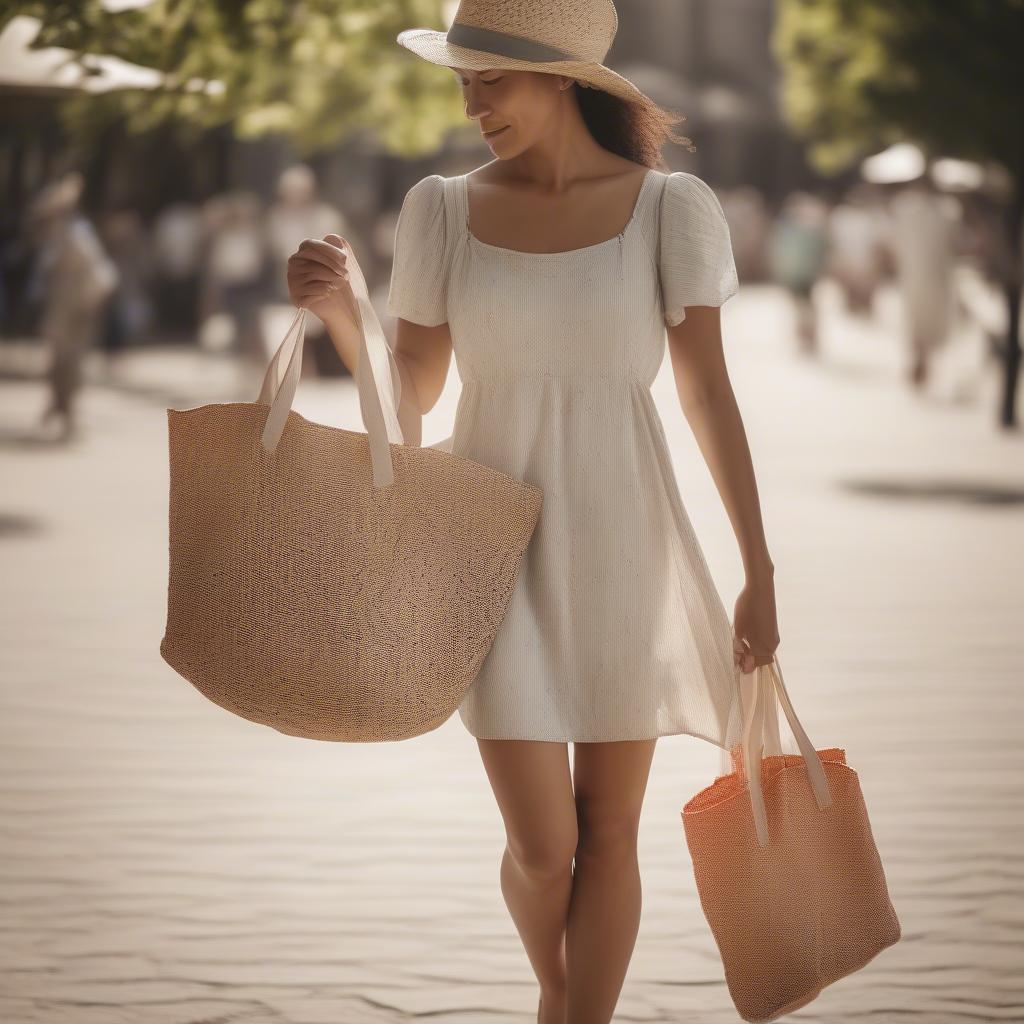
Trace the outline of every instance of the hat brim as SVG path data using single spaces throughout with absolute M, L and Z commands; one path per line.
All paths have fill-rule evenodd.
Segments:
M 439 66 L 458 67 L 474 70 L 500 69 L 505 70 L 525 70 L 551 74 L 561 74 L 579 79 L 581 84 L 602 90 L 630 102 L 650 102 L 649 98 L 631 82 L 603 65 L 593 62 L 571 60 L 535 62 L 513 58 L 449 43 L 445 32 L 428 29 L 408 29 L 398 33 L 397 42 L 420 57 Z

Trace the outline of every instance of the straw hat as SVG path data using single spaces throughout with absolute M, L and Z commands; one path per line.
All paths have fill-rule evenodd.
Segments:
M 405 29 L 397 35 L 397 42 L 426 60 L 439 65 L 477 70 L 495 69 L 526 70 L 574 77 L 581 86 L 602 90 L 633 103 L 648 99 L 635 85 L 605 66 L 603 62 L 617 31 L 618 19 L 613 0 L 461 0 L 448 33 L 424 28 Z

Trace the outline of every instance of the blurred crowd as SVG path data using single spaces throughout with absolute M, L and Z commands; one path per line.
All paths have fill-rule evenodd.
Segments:
M 15 244 L 25 255 L 26 271 L 18 318 L 49 346 L 50 403 L 41 420 L 44 427 L 55 420 L 62 438 L 75 433 L 74 396 L 81 383 L 81 361 L 89 348 L 99 348 L 113 364 L 120 353 L 139 345 L 162 341 L 195 342 L 210 351 L 231 352 L 264 368 L 268 358 L 262 314 L 269 304 L 290 302 L 286 282 L 287 260 L 304 238 L 348 231 L 340 209 L 320 197 L 314 171 L 302 163 L 287 168 L 278 180 L 275 198 L 269 204 L 252 191 L 232 191 L 215 195 L 201 203 L 180 200 L 163 207 L 148 225 L 134 208 L 119 209 L 93 220 L 83 212 L 81 202 L 84 180 L 73 170 L 39 191 L 25 218 L 25 237 Z M 304 371 L 314 373 L 324 329 L 316 318 L 309 318 Z M 6 322 L 15 298 L 10 275 L 0 279 L 0 316 Z M 11 265 L 11 259 L 0 260 L 0 273 Z
M 932 357 L 946 344 L 960 319 L 975 319 L 989 336 L 997 331 L 975 300 L 980 291 L 986 293 L 990 310 L 1012 277 L 1012 256 L 998 203 L 980 191 L 954 193 L 938 188 L 926 174 L 908 180 L 882 185 L 857 182 L 835 201 L 807 191 L 793 190 L 774 211 L 757 190 L 743 187 L 722 195 L 722 205 L 730 227 L 740 282 L 770 281 L 786 288 L 794 308 L 794 339 L 801 353 L 815 354 L 819 346 L 817 286 L 827 279 L 840 289 L 846 313 L 871 319 L 876 313 L 876 297 L 882 285 L 893 284 L 900 298 L 908 381 L 918 388 L 926 383 Z M 957 270 L 967 271 L 978 288 L 966 289 Z
M 93 345 L 110 358 L 139 344 L 174 338 L 214 351 L 231 352 L 263 369 L 270 355 L 262 313 L 269 305 L 287 303 L 286 261 L 304 238 L 349 231 L 343 211 L 321 198 L 314 171 L 302 163 L 285 169 L 269 204 L 252 192 L 224 192 L 201 203 L 178 201 L 166 206 L 147 225 L 137 211 L 123 208 L 93 221 L 81 211 L 82 177 L 74 171 L 39 192 L 26 219 L 30 269 L 23 297 L 36 311 L 34 332 L 50 346 L 50 402 L 42 421 L 57 420 L 62 437 L 74 432 L 74 394 L 80 385 L 82 356 Z M 1000 225 L 1000 210 L 981 193 L 943 193 L 925 176 L 894 185 L 856 184 L 837 199 L 796 190 L 774 205 L 753 187 L 720 192 L 742 284 L 771 283 L 784 287 L 793 305 L 796 350 L 811 355 L 819 349 L 817 286 L 826 279 L 840 289 L 848 313 L 872 318 L 879 286 L 893 283 L 902 300 L 908 381 L 919 387 L 927 380 L 930 357 L 947 341 L 957 316 L 969 311 L 953 274 L 966 263 L 994 290 L 1009 276 L 1011 259 Z M 309 318 L 303 373 L 316 373 L 330 341 L 317 318 Z M 0 318 L 6 319 L 11 283 L 0 278 Z

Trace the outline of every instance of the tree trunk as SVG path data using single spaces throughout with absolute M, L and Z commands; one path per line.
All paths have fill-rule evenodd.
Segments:
M 1004 355 L 1005 372 L 1003 398 L 1000 413 L 1000 425 L 1004 427 L 1016 427 L 1016 398 L 1021 360 L 1020 328 L 1021 318 L 1022 267 L 1024 263 L 1024 253 L 1022 249 L 1022 232 L 1024 228 L 1024 178 L 1017 178 L 1010 207 L 1007 226 L 1010 244 L 1010 274 L 1005 289 L 1008 317 L 1008 327 Z

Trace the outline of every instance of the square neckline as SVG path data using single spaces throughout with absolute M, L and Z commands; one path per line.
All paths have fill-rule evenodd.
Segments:
M 470 244 L 479 247 L 499 253 L 520 257 L 546 259 L 572 256 L 601 250 L 624 237 L 637 219 L 643 198 L 649 182 L 653 178 L 656 168 L 647 168 L 628 221 L 618 234 L 605 240 L 586 246 L 553 252 L 535 252 L 513 249 L 485 242 L 473 234 L 469 222 L 468 193 L 468 173 L 458 176 L 461 187 L 461 195 L 465 214 L 464 219 L 465 234 Z

